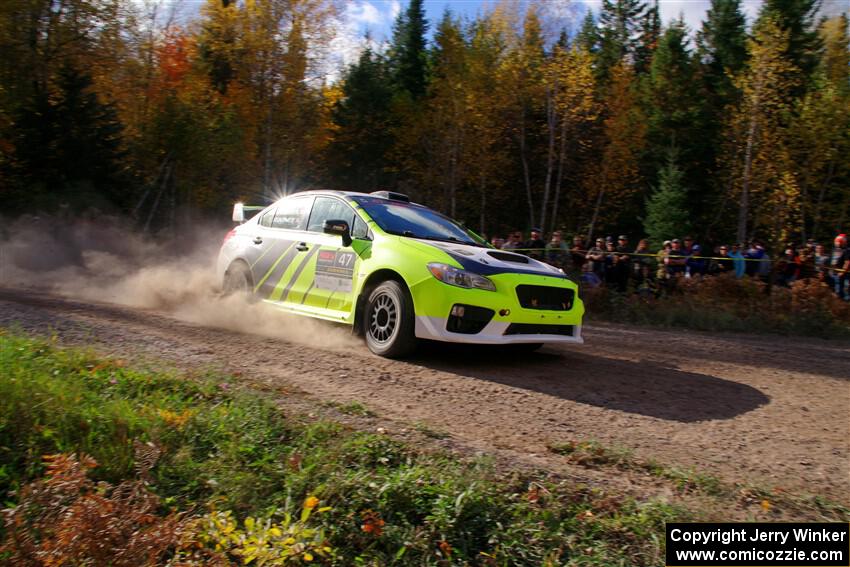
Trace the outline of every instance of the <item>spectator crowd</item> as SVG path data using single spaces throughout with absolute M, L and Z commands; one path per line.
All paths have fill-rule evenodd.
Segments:
M 540 229 L 532 229 L 528 240 L 517 230 L 505 238 L 495 237 L 489 241 L 496 248 L 518 252 L 561 268 L 564 272 L 591 287 L 603 285 L 622 293 L 633 291 L 645 295 L 658 295 L 675 286 L 679 278 L 697 278 L 727 274 L 736 278 L 751 277 L 786 287 L 800 279 L 816 279 L 829 285 L 841 299 L 850 301 L 850 250 L 846 234 L 838 234 L 831 250 L 811 239 L 803 244 L 788 244 L 779 258 L 771 258 L 762 242 L 756 240 L 743 244 L 719 245 L 710 250 L 705 250 L 689 236 L 664 241 L 660 250 L 653 251 L 647 239 L 641 239 L 636 246 L 631 245 L 626 235 L 620 235 L 616 240 L 612 237 L 599 237 L 586 243 L 582 236 L 575 236 L 568 245 L 560 231 L 554 231 L 547 242 Z

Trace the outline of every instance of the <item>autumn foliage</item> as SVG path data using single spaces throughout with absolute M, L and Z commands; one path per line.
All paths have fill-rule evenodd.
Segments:
M 90 457 L 61 454 L 45 456 L 46 478 L 30 483 L 21 489 L 16 506 L 5 511 L 6 540 L 0 548 L 0 557 L 5 553 L 13 564 L 24 566 L 41 566 L 90 564 L 124 566 L 157 565 L 177 549 L 189 524 L 183 513 L 160 514 L 161 501 L 139 480 L 126 481 L 116 486 L 93 482 L 87 474 L 98 464 Z
M 235 199 L 261 203 L 302 189 L 397 190 L 465 222 L 470 227 L 488 235 L 535 226 L 579 235 L 627 233 L 635 240 L 646 233 L 647 204 L 657 191 L 671 151 L 678 155 L 682 202 L 701 243 L 759 238 L 777 248 L 787 240 L 824 239 L 845 230 L 850 208 L 850 113 L 848 19 L 842 14 L 821 20 L 816 0 L 766 1 L 749 29 L 739 0 L 713 0 L 698 31 L 679 20 L 662 22 L 656 4 L 643 0 L 605 0 L 598 12 L 587 11 L 579 29 L 549 2 L 497 2 L 470 19 L 449 12 L 429 22 L 423 0 L 410 0 L 399 14 L 390 39 L 344 37 L 347 5 L 329 0 L 206 0 L 192 18 L 177 18 L 163 1 L 67 0 L 55 14 L 49 1 L 7 0 L 0 9 L 0 182 L 11 214 L 59 208 L 110 210 L 129 214 L 146 231 L 179 226 L 180 221 L 205 213 L 222 218 Z

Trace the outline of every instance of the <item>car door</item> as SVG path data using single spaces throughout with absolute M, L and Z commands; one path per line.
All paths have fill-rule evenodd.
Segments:
M 259 235 L 262 241 L 263 253 L 252 266 L 252 273 L 254 278 L 255 292 L 260 298 L 278 301 L 281 294 L 278 289 L 284 289 L 296 263 L 304 250 L 301 236 L 305 228 L 313 198 L 309 196 L 299 197 L 285 198 L 278 203 L 273 216 L 266 226 L 261 226 Z M 266 220 L 263 216 L 261 223 Z
M 370 245 L 367 226 L 351 207 L 341 199 L 333 196 L 316 196 L 308 222 L 305 238 L 309 245 L 316 248 L 315 253 L 311 256 L 306 270 L 307 276 L 298 280 L 290 300 L 299 302 L 303 308 L 322 316 L 335 319 L 346 318 L 352 310 L 354 303 L 354 291 L 357 287 L 358 270 L 362 254 Z M 323 227 L 326 220 L 346 220 L 351 228 L 353 241 L 351 246 L 343 246 L 342 239 L 339 235 L 324 234 Z
M 264 269 L 268 255 L 272 252 L 273 246 L 273 240 L 270 236 L 270 230 L 276 211 L 277 206 L 271 206 L 259 214 L 257 222 L 251 225 L 250 231 L 245 234 L 246 242 L 242 245 L 241 254 L 242 259 L 248 264 L 251 271 L 253 282 L 257 283 L 264 273 Z

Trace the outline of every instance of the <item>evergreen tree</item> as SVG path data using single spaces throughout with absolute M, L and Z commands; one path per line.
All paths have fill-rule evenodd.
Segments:
M 809 77 L 817 65 L 820 42 L 815 23 L 815 18 L 821 5 L 821 0 L 766 0 L 760 12 L 759 19 L 767 17 L 774 19 L 780 29 L 788 32 L 789 37 L 787 50 L 784 55 L 790 60 L 792 64 L 803 72 L 804 77 Z
M 687 233 L 691 231 L 691 219 L 686 196 L 687 192 L 683 182 L 684 175 L 678 164 L 678 151 L 674 145 L 667 152 L 667 159 L 665 165 L 659 170 L 658 177 L 659 184 L 646 203 L 646 215 L 644 219 L 644 232 L 648 237 L 653 247 L 660 248 L 664 240 L 669 239 L 678 234 Z
M 394 141 L 390 130 L 392 93 L 387 66 L 383 58 L 367 48 L 362 53 L 357 63 L 350 67 L 344 77 L 341 97 L 332 111 L 332 118 L 336 131 L 329 148 L 329 167 L 338 187 L 352 190 L 371 191 L 378 189 L 386 182 L 385 168 L 389 151 Z
M 731 77 L 739 73 L 746 63 L 747 56 L 746 39 L 746 20 L 741 8 L 740 0 L 712 0 L 706 19 L 697 35 L 698 55 L 702 65 L 702 72 L 706 86 L 713 97 L 712 104 L 715 110 L 722 111 L 725 106 L 734 100 L 735 95 Z
M 640 0 L 603 0 L 600 16 L 601 32 L 601 46 L 599 56 L 599 68 L 603 77 L 607 77 L 611 68 L 625 58 L 627 63 L 634 64 L 641 38 L 641 22 L 646 10 L 646 4 Z
M 648 70 L 651 64 L 654 53 L 657 47 L 662 30 L 658 0 L 654 0 L 651 6 L 648 7 L 640 22 L 640 36 L 635 55 L 635 68 L 638 73 L 642 73 Z
M 52 94 L 38 97 L 19 114 L 14 142 L 14 162 L 24 181 L 21 205 L 29 209 L 36 207 L 52 208 L 61 203 L 66 203 L 82 208 L 89 206 L 112 207 L 126 204 L 128 197 L 123 177 L 122 126 L 113 107 L 102 102 L 92 89 L 92 78 L 68 62 L 60 69 Z
M 699 91 L 694 88 L 695 78 L 694 62 L 688 49 L 688 30 L 683 21 L 679 20 L 671 23 L 660 39 L 646 81 L 644 104 L 648 121 L 647 137 L 648 145 L 644 172 L 649 179 L 661 168 L 667 159 L 666 148 L 674 143 L 678 146 L 677 155 L 678 164 L 684 172 L 688 187 L 696 187 L 696 181 L 704 176 L 705 164 L 701 161 L 702 147 L 706 142 L 700 120 L 701 104 Z M 696 209 L 700 203 L 695 200 L 688 203 Z
M 423 0 L 411 0 L 407 10 L 399 14 L 394 26 L 392 43 L 389 50 L 395 85 L 399 91 L 407 93 L 412 99 L 417 100 L 425 95 L 427 88 L 427 67 L 426 34 L 429 26 L 424 14 Z
M 581 28 L 575 40 L 575 45 L 591 54 L 597 53 L 600 47 L 601 37 L 597 24 L 592 11 L 587 9 Z

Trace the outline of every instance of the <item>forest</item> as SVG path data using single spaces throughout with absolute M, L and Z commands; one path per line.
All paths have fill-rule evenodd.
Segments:
M 456 16 L 448 6 L 440 21 L 427 21 L 422 0 L 405 4 L 386 43 L 364 38 L 358 60 L 332 73 L 334 27 L 345 5 L 331 0 L 207 0 L 188 18 L 167 17 L 167 2 L 116 0 L 4 0 L 0 5 L 0 183 L 5 217 L 34 212 L 124 215 L 145 232 L 171 231 L 197 218 L 226 217 L 235 199 L 258 205 L 293 192 L 321 188 L 363 191 L 396 190 L 458 219 L 477 232 L 491 235 L 534 227 L 580 235 L 623 233 L 655 241 L 690 232 L 706 243 L 758 238 L 769 244 L 829 238 L 847 226 L 850 206 L 850 55 L 847 14 L 825 18 L 817 0 L 765 0 L 755 20 L 747 23 L 740 0 L 712 0 L 701 29 L 690 29 L 681 18 L 662 24 L 657 1 L 603 0 L 601 9 L 566 27 L 539 3 L 504 1 L 482 9 L 475 18 Z

